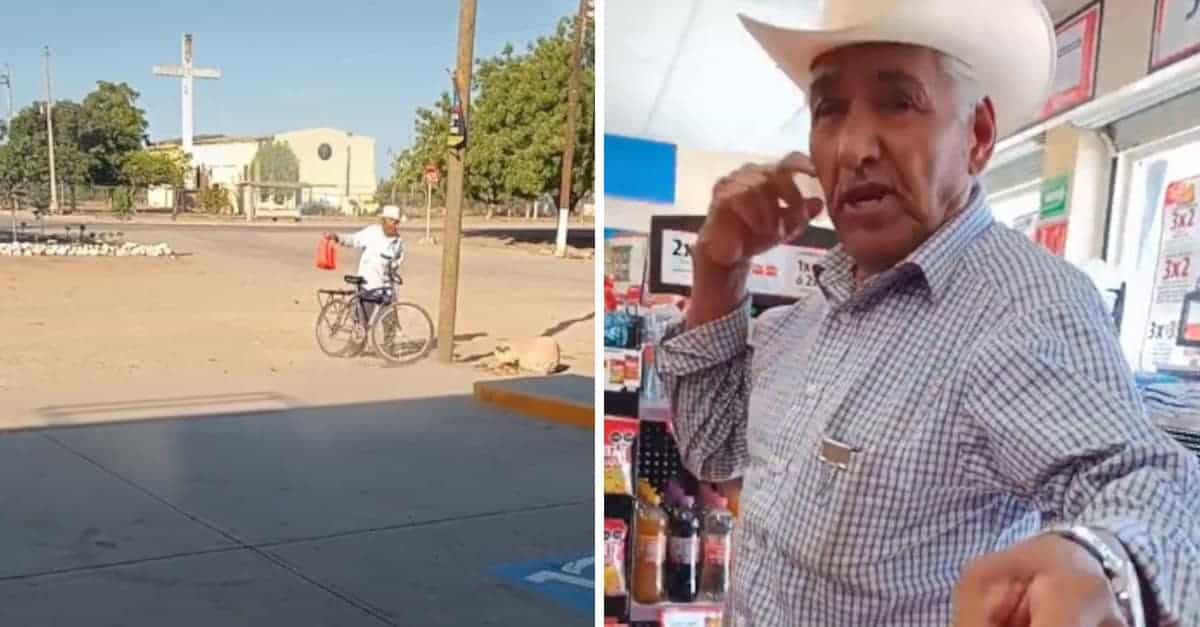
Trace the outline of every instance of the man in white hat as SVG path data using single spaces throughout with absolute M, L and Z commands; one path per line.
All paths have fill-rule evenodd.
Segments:
M 363 298 L 365 319 L 369 319 L 375 305 L 384 302 L 387 298 L 386 289 L 391 287 L 390 272 L 392 265 L 403 260 L 403 242 L 399 234 L 399 226 L 401 215 L 399 207 L 392 205 L 385 205 L 380 212 L 380 223 L 366 227 L 350 235 L 341 236 L 331 233 L 325 235 L 340 245 L 361 249 L 357 274 L 363 281 L 362 288 L 368 292 Z
M 773 165 L 746 165 L 718 182 L 694 252 L 694 287 L 685 323 L 659 349 L 659 366 L 673 398 L 677 439 L 685 465 L 706 482 L 742 481 L 743 488 L 729 614 L 737 625 L 1033 625 L 1037 626 L 1200 625 L 1200 463 L 1147 420 L 1101 297 L 1085 275 L 993 220 L 980 181 L 998 138 L 1019 128 L 1046 99 L 1055 58 L 1054 27 L 1037 0 L 828 0 L 819 27 L 798 31 L 745 18 L 744 25 L 779 67 L 807 92 L 812 121 L 810 157 L 796 153 Z M 826 209 L 841 241 L 816 271 L 822 294 L 761 316 L 751 337 L 746 282 L 751 258 L 798 234 Z M 797 175 L 817 178 L 825 198 L 806 197 L 795 182 Z

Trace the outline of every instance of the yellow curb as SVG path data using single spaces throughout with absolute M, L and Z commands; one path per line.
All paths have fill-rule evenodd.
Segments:
M 501 380 L 488 382 L 475 382 L 474 387 L 474 397 L 481 402 L 532 418 L 584 429 L 594 429 L 594 410 L 592 406 L 573 402 L 553 397 L 523 393 L 505 389 Z

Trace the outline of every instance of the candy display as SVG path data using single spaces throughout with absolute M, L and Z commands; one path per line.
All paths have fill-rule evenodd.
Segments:
M 622 519 L 604 519 L 604 546 L 605 550 L 604 563 L 604 590 L 605 596 L 625 596 L 628 592 L 625 579 L 625 559 L 627 536 L 627 525 Z
M 604 486 L 605 494 L 616 494 L 633 495 L 633 444 L 638 432 L 638 422 L 634 419 L 611 417 L 606 417 L 604 423 Z

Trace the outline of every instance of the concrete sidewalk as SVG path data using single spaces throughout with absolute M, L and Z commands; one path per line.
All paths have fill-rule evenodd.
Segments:
M 439 397 L 0 433 L 0 594 L 0 625 L 85 625 L 172 626 L 289 625 L 584 625 L 592 623 L 590 607 L 561 602 L 566 595 L 590 599 L 593 592 L 564 577 L 544 590 L 535 585 L 517 585 L 495 574 L 507 565 L 572 556 L 575 570 L 592 563 L 592 437 L 586 431 L 527 420 L 482 406 L 464 394 Z
M 474 386 L 474 397 L 481 402 L 527 417 L 587 429 L 594 429 L 594 415 L 595 399 L 593 378 L 576 375 L 558 375 L 554 376 L 501 379 L 476 382 Z

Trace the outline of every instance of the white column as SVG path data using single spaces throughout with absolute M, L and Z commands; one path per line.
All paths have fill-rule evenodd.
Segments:
M 1105 232 L 1112 167 L 1113 150 L 1107 138 L 1097 131 L 1065 126 L 1051 129 L 1046 135 L 1043 169 L 1043 180 L 1065 175 L 1070 178 L 1067 206 L 1069 216 L 1064 258 L 1073 263 L 1081 264 L 1101 256 L 1104 248 Z
M 190 155 L 193 151 L 193 122 L 192 79 L 189 75 L 181 79 L 182 134 L 182 151 Z
M 183 151 L 188 154 L 192 154 L 193 144 L 193 136 L 192 61 L 191 38 L 190 34 L 184 34 L 182 41 L 182 53 L 183 75 L 181 79 L 181 98 L 182 118 L 181 139 Z

